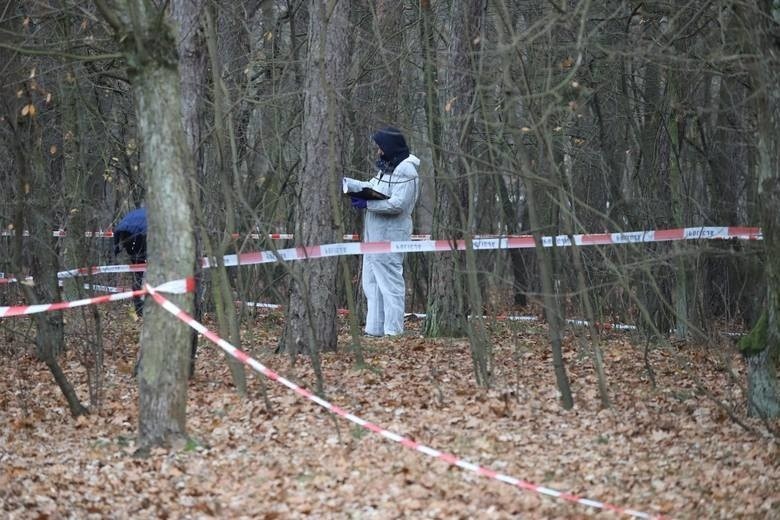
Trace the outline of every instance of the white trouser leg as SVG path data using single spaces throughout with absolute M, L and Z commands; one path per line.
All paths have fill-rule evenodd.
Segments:
M 386 335 L 397 335 L 403 333 L 404 321 L 404 311 L 405 289 L 403 274 L 403 253 L 390 253 L 381 255 L 374 255 L 371 260 L 373 277 L 381 299 L 376 303 L 383 308 L 384 318 L 381 331 Z
M 365 329 L 365 333 L 374 336 L 382 336 L 384 333 L 384 307 L 382 295 L 379 289 L 374 271 L 374 263 L 377 258 L 375 255 L 365 255 L 363 258 L 362 283 L 367 302 L 367 312 Z

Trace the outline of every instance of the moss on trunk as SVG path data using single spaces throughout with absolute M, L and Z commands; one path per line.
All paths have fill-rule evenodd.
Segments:
M 767 345 L 767 336 L 768 322 L 766 310 L 765 309 L 749 334 L 740 339 L 738 343 L 739 349 L 745 356 L 756 355 L 763 351 Z

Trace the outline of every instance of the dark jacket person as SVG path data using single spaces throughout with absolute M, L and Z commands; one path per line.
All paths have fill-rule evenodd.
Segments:
M 138 208 L 129 212 L 117 225 L 114 230 L 114 256 L 118 255 L 123 248 L 130 257 L 131 263 L 135 264 L 146 263 L 147 257 L 146 239 L 147 235 L 147 223 L 146 208 Z M 144 272 L 133 272 L 132 290 L 140 290 L 143 285 Z M 143 313 L 143 298 L 135 297 L 133 301 L 136 314 L 140 317 Z

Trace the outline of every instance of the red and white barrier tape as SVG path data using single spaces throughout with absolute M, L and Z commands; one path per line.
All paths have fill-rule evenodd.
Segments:
M 132 290 L 131 288 L 123 287 L 117 287 L 104 285 L 94 284 L 83 284 L 83 288 L 87 290 L 91 290 L 97 292 L 120 293 Z
M 97 292 L 118 293 L 128 292 L 134 289 L 127 287 L 120 287 L 104 285 L 96 284 L 88 284 L 84 283 L 82 287 L 86 290 L 89 290 Z M 58 284 L 62 288 L 64 285 L 64 281 L 59 279 Z
M 266 238 L 274 240 L 290 240 L 294 238 L 294 235 L 286 233 L 271 233 L 265 236 Z M 258 233 L 251 233 L 246 235 L 242 235 L 238 233 L 232 233 L 231 236 L 234 240 L 243 237 L 241 236 L 256 240 L 260 239 L 262 235 Z
M 583 245 L 652 242 L 675 240 L 720 239 L 730 238 L 753 239 L 762 239 L 760 228 L 742 227 L 705 227 L 680 228 L 663 230 L 626 232 L 620 233 L 586 234 L 574 235 L 576 245 Z M 232 238 L 244 236 L 254 239 L 259 239 L 264 236 L 269 239 L 278 240 L 293 240 L 295 235 L 288 233 L 270 233 L 265 235 L 258 233 L 251 233 L 244 235 L 237 233 L 231 233 Z M 528 239 L 532 235 L 507 235 L 486 234 L 474 236 L 474 240 L 509 239 Z M 545 247 L 551 247 L 553 238 L 559 247 L 571 245 L 567 235 L 559 235 L 555 237 L 543 237 L 543 243 Z M 105 238 L 111 238 L 115 233 L 111 230 L 85 231 L 84 237 Z M 430 240 L 431 234 L 416 234 L 411 236 L 411 241 L 419 241 Z M 355 241 L 360 240 L 360 234 L 344 234 L 342 240 Z M 65 237 L 68 233 L 64 230 L 54 230 L 52 237 Z M 15 236 L 15 231 L 3 230 L 0 236 Z M 30 237 L 29 231 L 24 231 L 23 236 Z
M 19 306 L 0 306 L 0 318 L 6 318 L 16 316 L 33 314 L 52 311 L 56 311 L 78 307 L 99 304 L 127 299 L 142 296 L 148 293 L 146 288 L 137 290 L 119 293 L 78 300 L 46 304 Z M 158 286 L 155 290 L 167 293 L 178 294 L 194 291 L 195 284 L 193 278 L 189 278 L 167 282 Z
M 88 238 L 110 238 L 114 236 L 113 230 L 99 230 L 97 231 L 85 231 L 84 236 Z M 67 236 L 67 231 L 60 229 L 52 232 L 53 237 L 61 238 Z M 0 236 L 5 237 L 11 237 L 16 235 L 15 230 L 5 230 L 0 232 Z M 23 237 L 30 237 L 30 232 L 26 229 L 22 234 Z
M 10 278 L 0 277 L 0 285 L 5 284 L 17 283 L 19 280 L 16 278 L 12 277 Z M 32 277 L 26 277 L 23 282 L 30 282 L 33 280 Z
M 248 265 L 338 256 L 373 254 L 434 252 L 466 249 L 465 241 L 433 240 L 410 241 L 347 243 L 339 243 L 281 249 L 274 251 L 263 251 L 224 256 L 224 266 Z M 698 227 L 665 230 L 604 234 L 582 234 L 573 236 L 575 244 L 581 246 L 707 239 L 727 239 L 731 238 L 753 240 L 762 238 L 759 228 L 729 227 Z M 473 250 L 489 250 L 523 248 L 535 248 L 533 236 L 523 236 L 472 240 Z M 569 235 L 559 235 L 554 237 L 542 237 L 542 247 L 565 247 L 573 245 Z M 203 268 L 211 266 L 208 259 L 204 259 Z
M 290 240 L 294 239 L 294 235 L 289 233 L 271 233 L 267 234 L 251 233 L 244 235 L 237 233 L 232 233 L 231 237 L 235 239 L 246 237 L 257 240 L 263 237 L 273 240 Z M 113 238 L 115 233 L 111 230 L 99 230 L 97 231 L 87 231 L 83 233 L 86 238 Z M 355 241 L 360 240 L 360 234 L 344 234 L 342 240 Z M 52 237 L 63 238 L 67 236 L 67 231 L 62 229 L 52 231 Z M 5 230 L 0 232 L 0 236 L 7 237 L 16 236 L 14 231 Z M 22 235 L 29 238 L 30 232 L 25 230 Z
M 153 288 L 147 286 L 148 293 L 167 311 L 217 345 L 227 353 L 256 371 L 335 414 L 386 439 L 400 444 L 405 447 L 431 457 L 491 479 L 497 480 L 528 491 L 591 507 L 628 515 L 637 518 L 657 518 L 647 513 L 625 508 L 604 502 L 586 498 L 542 486 L 500 473 L 467 461 L 452 454 L 440 451 L 419 443 L 409 438 L 385 429 L 350 413 L 343 409 L 315 395 L 310 391 L 283 377 L 217 335 L 160 294 Z
M 284 233 L 271 233 L 265 236 L 266 238 L 274 240 L 294 240 L 294 234 Z M 360 241 L 360 234 L 344 234 L 342 239 L 348 241 Z M 253 233 L 246 235 L 243 235 L 254 240 L 260 239 L 263 235 L 256 233 Z M 234 233 L 230 235 L 236 239 L 241 237 L 240 233 Z
M 136 272 L 145 272 L 148 264 L 142 263 L 137 264 L 123 264 L 100 266 L 78 268 L 65 271 L 58 272 L 57 275 L 59 279 L 66 279 L 97 274 L 117 273 Z
M 410 241 L 347 243 L 337 243 L 245 253 L 237 255 L 226 255 L 223 260 L 225 266 L 251 265 L 327 257 L 370 254 L 434 252 L 466 249 L 465 241 L 433 240 L 410 240 Z M 709 239 L 728 239 L 759 240 L 763 238 L 759 228 L 737 227 L 697 227 L 664 230 L 615 233 L 573 235 L 574 243 L 580 246 Z M 490 250 L 524 248 L 535 248 L 533 236 L 523 235 L 472 240 L 473 250 Z M 69 278 L 93 274 L 146 271 L 146 264 L 127 264 L 78 268 L 58 273 L 58 279 Z M 543 247 L 564 247 L 571 246 L 571 238 L 567 235 L 541 237 Z M 209 259 L 205 258 L 201 261 L 203 268 L 208 268 L 215 264 Z M 15 282 L 15 279 L 0 279 L 0 284 Z
M 274 310 L 278 310 L 283 309 L 283 306 L 279 304 L 266 303 L 262 303 L 242 301 L 239 300 L 234 303 L 244 305 L 250 307 L 267 309 Z M 350 310 L 340 308 L 336 310 L 338 315 L 348 315 Z
M 83 233 L 86 238 L 111 238 L 114 236 L 114 232 L 111 230 L 99 230 L 97 231 L 87 231 Z M 53 236 L 61 238 L 67 236 L 67 231 L 61 229 L 53 231 Z

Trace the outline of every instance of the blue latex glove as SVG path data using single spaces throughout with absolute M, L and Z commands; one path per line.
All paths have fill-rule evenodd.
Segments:
M 367 206 L 367 202 L 366 200 L 354 197 L 351 197 L 351 204 L 353 208 L 360 209 L 365 209 Z

